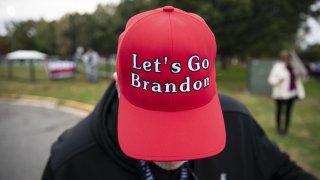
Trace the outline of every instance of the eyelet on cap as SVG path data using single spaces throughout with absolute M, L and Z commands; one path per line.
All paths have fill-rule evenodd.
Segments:
M 173 12 L 174 11 L 174 7 L 172 6 L 165 6 L 164 8 L 163 6 L 163 11 L 166 12 Z

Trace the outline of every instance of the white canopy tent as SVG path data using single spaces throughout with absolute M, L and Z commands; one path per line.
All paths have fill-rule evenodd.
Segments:
M 24 60 L 29 61 L 30 67 L 30 79 L 31 81 L 35 81 L 35 70 L 33 61 L 36 60 L 44 60 L 47 58 L 47 54 L 38 51 L 32 50 L 16 50 L 18 51 L 14 51 L 7 54 L 6 57 L 8 65 L 8 77 L 11 78 L 12 78 L 13 71 L 12 64 L 14 61 L 15 60 Z
M 42 60 L 46 59 L 47 55 L 47 54 L 38 51 L 32 50 L 19 50 L 11 52 L 6 55 L 6 59 L 11 60 Z

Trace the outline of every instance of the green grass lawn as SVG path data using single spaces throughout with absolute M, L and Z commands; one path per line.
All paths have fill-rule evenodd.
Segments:
M 247 72 L 246 66 L 241 65 L 239 66 L 231 66 L 226 70 L 217 69 L 217 79 L 219 92 L 234 97 L 246 105 L 257 121 L 263 128 L 271 139 L 279 145 L 283 151 L 288 152 L 293 160 L 297 161 L 299 165 L 303 166 L 307 170 L 313 173 L 320 178 L 320 143 L 319 139 L 320 135 L 320 81 L 310 80 L 304 83 L 307 95 L 306 99 L 297 101 L 294 107 L 289 135 L 285 137 L 280 136 L 275 132 L 274 111 L 274 102 L 268 95 L 251 95 L 246 88 Z M 37 65 L 36 72 L 37 82 L 29 82 L 28 66 L 18 64 L 14 66 L 14 79 L 8 80 L 7 76 L 7 70 L 4 65 L 0 65 L 0 94 L 23 94 L 54 97 L 61 99 L 69 99 L 91 104 L 95 104 L 102 96 L 110 81 L 106 79 L 100 79 L 97 83 L 91 84 L 87 82 L 84 74 L 80 73 L 75 79 L 55 80 L 48 80 L 46 73 L 42 64 Z M 100 68 L 101 72 L 104 67 Z
M 40 64 L 36 65 L 36 82 L 30 82 L 29 67 L 27 64 L 14 64 L 13 79 L 7 79 L 7 67 L 2 64 L 0 67 L 0 94 L 22 94 L 44 96 L 54 97 L 60 99 L 65 99 L 74 100 L 85 103 L 94 104 L 98 101 L 109 84 L 109 80 L 104 78 L 99 80 L 95 83 L 88 83 L 84 73 L 78 73 L 75 78 L 64 79 L 54 80 L 49 80 L 44 65 Z M 80 72 L 84 72 L 84 68 L 80 65 Z
M 246 88 L 247 70 L 246 66 L 235 66 L 223 71 L 220 69 L 217 70 L 217 81 L 220 92 L 227 94 L 239 100 L 247 106 L 249 110 L 271 139 L 279 145 L 282 150 L 289 153 L 292 159 L 309 171 L 314 173 L 318 177 L 320 177 L 320 143 L 319 139 L 320 135 L 320 81 L 310 80 L 304 83 L 307 97 L 303 100 L 299 100 L 295 103 L 292 116 L 292 120 L 289 135 L 285 137 L 278 135 L 275 130 L 275 105 L 273 100 L 267 95 L 251 95 Z

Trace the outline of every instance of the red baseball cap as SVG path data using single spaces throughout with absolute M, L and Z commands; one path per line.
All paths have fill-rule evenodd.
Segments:
M 165 7 L 156 9 L 139 14 L 131 18 L 127 23 L 125 31 L 120 35 L 119 39 L 116 66 L 120 95 L 118 111 L 118 136 L 121 149 L 127 156 L 137 159 L 156 161 L 166 161 L 189 160 L 203 158 L 215 155 L 222 151 L 225 147 L 226 139 L 224 122 L 216 87 L 216 75 L 215 68 L 216 46 L 215 37 L 205 22 L 200 16 L 169 6 Z

